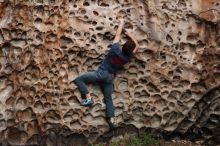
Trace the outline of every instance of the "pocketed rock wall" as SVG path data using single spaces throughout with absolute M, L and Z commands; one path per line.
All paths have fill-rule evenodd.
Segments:
M 104 141 L 113 136 L 118 136 L 127 133 L 135 133 L 147 131 L 157 131 L 163 137 L 175 135 L 191 138 L 202 138 L 210 144 L 219 143 L 220 135 L 220 31 L 220 0 L 214 0 L 95 0 L 0 0 L 0 108 L 0 143 L 7 145 L 22 145 L 26 144 L 45 145 L 85 145 L 89 143 Z M 116 111 L 116 129 L 114 135 L 109 134 L 107 124 L 104 119 L 105 113 L 105 105 L 103 101 L 103 96 L 98 85 L 89 86 L 95 100 L 94 107 L 86 108 L 79 105 L 82 98 L 72 80 L 80 74 L 90 70 L 96 69 L 111 45 L 118 23 L 118 18 L 125 18 L 125 29 L 131 29 L 140 45 L 140 49 L 133 59 L 115 79 L 113 98 Z M 126 37 L 123 33 L 121 44 L 125 42 Z

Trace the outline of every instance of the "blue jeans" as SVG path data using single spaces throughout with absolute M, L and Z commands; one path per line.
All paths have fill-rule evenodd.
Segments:
M 88 89 L 86 84 L 89 83 L 99 83 L 103 94 L 104 94 L 104 101 L 106 105 L 106 117 L 114 117 L 115 114 L 114 111 L 115 110 L 112 99 L 113 85 L 113 74 L 109 73 L 108 71 L 103 69 L 100 66 L 97 70 L 89 72 L 86 73 L 81 75 L 74 80 L 74 82 L 77 86 L 82 95 L 85 95 L 89 93 Z

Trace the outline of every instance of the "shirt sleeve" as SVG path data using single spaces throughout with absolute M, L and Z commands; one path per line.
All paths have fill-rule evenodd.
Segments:
M 112 52 L 115 52 L 116 54 L 120 53 L 120 47 L 119 43 L 114 43 L 111 48 Z

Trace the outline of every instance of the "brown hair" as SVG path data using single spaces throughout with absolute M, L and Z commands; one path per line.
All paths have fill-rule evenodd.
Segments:
M 127 55 L 131 55 L 132 54 L 134 49 L 135 49 L 136 45 L 135 42 L 130 39 L 123 45 L 122 50 L 122 52 Z

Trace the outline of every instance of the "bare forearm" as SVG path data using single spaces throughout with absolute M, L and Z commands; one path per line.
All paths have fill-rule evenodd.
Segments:
M 138 45 L 138 42 L 133 35 L 129 33 L 128 36 L 130 39 L 131 37 L 131 40 L 135 42 L 136 45 Z
M 135 42 L 136 47 L 135 48 L 133 52 L 133 53 L 137 53 L 136 52 L 139 47 L 139 45 L 137 39 L 135 39 L 135 38 L 129 31 L 127 34 L 130 39 Z
M 123 28 L 124 22 L 125 21 L 121 20 L 118 28 L 116 32 L 116 33 L 113 43 L 119 42 L 119 41 L 121 37 L 122 30 Z
M 119 36 L 120 37 L 122 32 L 123 26 L 123 24 L 121 23 L 118 28 L 116 32 L 116 36 Z

